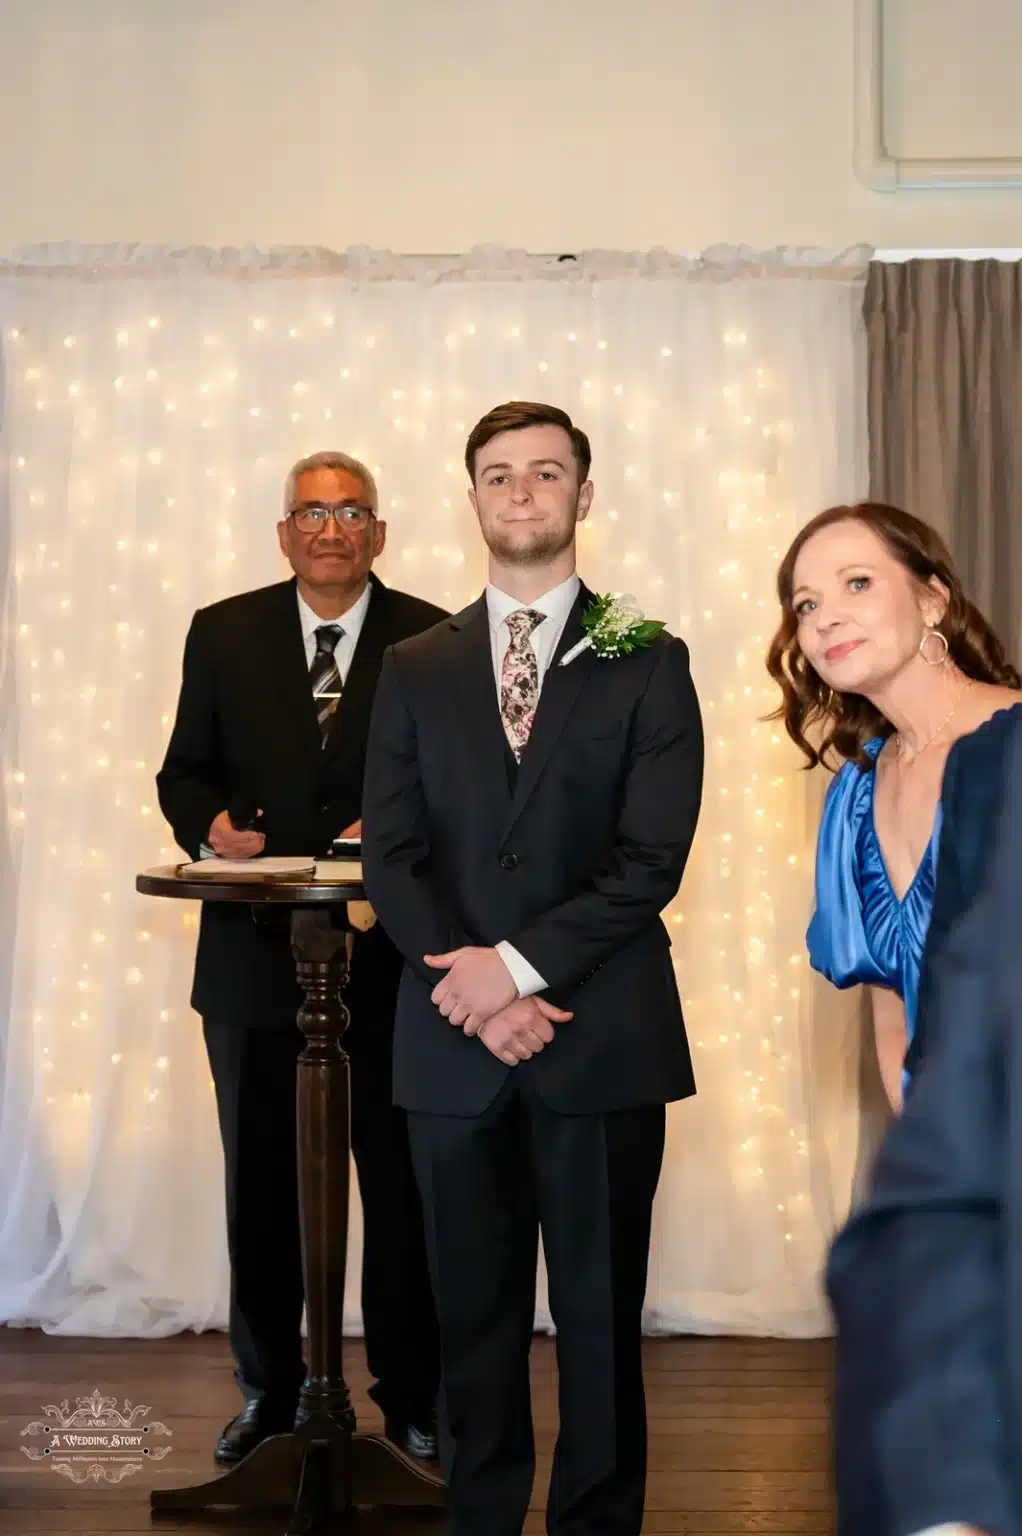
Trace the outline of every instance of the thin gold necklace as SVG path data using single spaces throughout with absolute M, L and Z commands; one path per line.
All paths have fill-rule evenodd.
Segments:
M 915 748 L 916 758 L 933 743 L 954 717 L 965 695 L 972 686 L 973 680 L 967 678 L 952 708 L 944 719 L 928 738 Z M 894 737 L 895 754 L 901 759 L 904 749 L 904 744 L 900 731 Z

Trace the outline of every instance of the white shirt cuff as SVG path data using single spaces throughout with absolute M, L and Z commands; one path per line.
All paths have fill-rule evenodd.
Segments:
M 205 842 L 200 845 L 200 860 L 205 859 L 218 857 L 214 850 Z
M 524 998 L 545 990 L 547 984 L 544 979 L 524 957 L 506 941 L 502 941 L 494 947 L 505 965 L 517 989 L 519 997 Z
M 913 1536 L 969 1536 L 976 1529 L 956 1522 L 928 1528 L 922 1531 L 913 1534 Z

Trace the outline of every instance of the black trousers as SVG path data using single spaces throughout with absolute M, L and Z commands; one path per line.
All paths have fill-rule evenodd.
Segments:
M 535 1472 L 528 1360 L 534 1319 L 538 1229 L 542 1231 L 557 1349 L 560 1424 L 547 1509 L 547 1530 L 556 1536 L 640 1536 L 644 1507 L 647 1441 L 641 1355 L 641 1315 L 646 1286 L 652 1203 L 662 1164 L 665 1128 L 663 1105 L 572 1117 L 555 1113 L 530 1089 L 527 1069 L 517 1068 L 488 1112 L 476 1119 L 408 1113 L 412 1155 L 426 1211 L 427 1243 L 440 1321 L 444 1370 L 441 1392 L 441 1453 L 450 1492 L 451 1536 L 521 1536 Z
M 297 1191 L 296 1064 L 305 1039 L 294 1022 L 278 1030 L 248 1029 L 207 1016 L 204 1033 L 216 1093 L 225 1164 L 228 1243 L 231 1266 L 229 1333 L 239 1385 L 247 1398 L 265 1397 L 290 1412 L 305 1376 L 300 1328 L 304 1302 Z M 361 1298 L 368 1369 L 376 1382 L 369 1392 L 386 1415 L 422 1424 L 434 1413 L 439 1379 L 439 1338 L 425 1249 L 421 1203 L 411 1166 L 405 1113 L 392 1104 L 391 1061 L 394 992 L 389 977 L 358 976 L 356 965 L 347 997 L 353 1024 L 343 1041 L 351 1062 L 352 1145 L 363 1209 L 364 1242 Z

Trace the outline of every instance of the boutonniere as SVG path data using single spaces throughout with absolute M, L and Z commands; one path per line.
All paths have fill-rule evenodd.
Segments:
M 635 598 L 629 594 L 618 593 L 601 595 L 582 617 L 582 624 L 587 633 L 584 639 L 571 648 L 561 659 L 560 665 L 566 666 L 586 649 L 592 649 L 599 658 L 614 658 L 647 646 L 665 626 L 662 621 L 647 620 Z

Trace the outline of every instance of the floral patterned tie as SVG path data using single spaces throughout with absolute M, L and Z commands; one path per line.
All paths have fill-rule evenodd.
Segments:
M 500 686 L 500 714 L 506 736 L 516 760 L 520 761 L 531 732 L 539 697 L 539 679 L 537 658 L 530 637 L 545 616 L 531 608 L 512 612 L 506 620 L 511 639 L 502 663 Z

